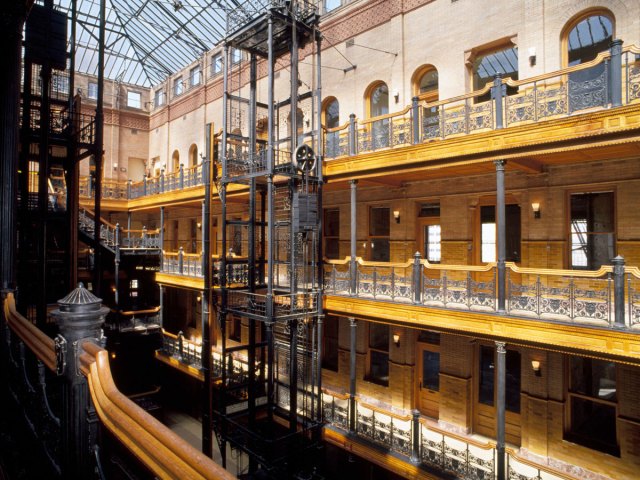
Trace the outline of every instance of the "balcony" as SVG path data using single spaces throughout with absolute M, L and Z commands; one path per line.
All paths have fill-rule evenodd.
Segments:
M 445 431 L 433 421 L 421 416 L 417 411 L 406 412 L 393 410 L 377 402 L 359 397 L 352 398 L 348 395 L 324 389 L 322 401 L 323 417 L 326 423 L 324 437 L 328 441 L 384 466 L 391 456 L 381 452 L 388 452 L 405 462 L 404 468 L 415 467 L 414 477 L 418 478 L 423 470 L 441 472 L 444 478 L 464 478 L 489 479 L 497 478 L 497 468 L 498 456 L 495 443 L 486 442 Z M 520 455 L 512 448 L 506 448 L 506 479 L 530 479 L 563 480 L 570 477 L 546 465 L 540 465 Z M 349 409 L 352 401 L 355 408 Z M 353 418 L 350 411 L 356 412 Z
M 499 309 L 499 292 L 497 266 L 492 263 L 483 266 L 431 264 L 416 254 L 414 260 L 403 263 L 368 262 L 358 258 L 326 261 L 324 275 L 325 311 L 336 315 L 374 318 L 402 323 L 417 328 L 433 328 L 457 331 L 470 335 L 489 336 L 553 346 L 600 352 L 604 354 L 636 359 L 640 357 L 640 275 L 639 267 L 625 267 L 620 257 L 613 260 L 619 264 L 602 267 L 596 271 L 525 268 L 506 261 L 504 312 Z
M 341 126 L 325 130 L 325 159 L 330 160 L 446 140 L 482 133 L 551 121 L 625 105 L 637 104 L 640 99 L 640 65 L 638 61 L 640 49 L 634 46 L 628 46 L 620 50 L 613 46 L 611 52 L 602 52 L 594 61 L 530 78 L 517 81 L 497 77 L 493 85 L 488 85 L 483 89 L 449 99 L 429 103 L 422 97 L 415 97 L 412 104 L 401 111 L 359 121 L 353 113 L 349 121 Z M 507 87 L 517 93 L 507 95 Z M 481 100 L 490 94 L 492 99 L 487 101 Z

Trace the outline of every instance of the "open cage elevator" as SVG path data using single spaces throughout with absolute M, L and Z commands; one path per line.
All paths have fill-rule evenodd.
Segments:
M 245 6 L 228 13 L 223 66 L 223 131 L 218 153 L 220 165 L 215 176 L 221 203 L 221 252 L 217 275 L 219 280 L 216 310 L 222 350 L 220 365 L 213 365 L 214 377 L 213 427 L 225 462 L 226 444 L 249 455 L 249 476 L 259 471 L 271 476 L 295 477 L 304 469 L 302 452 L 316 447 L 320 440 L 321 404 L 320 366 L 322 329 L 321 290 L 321 221 L 322 191 L 320 103 L 321 94 L 320 43 L 317 11 L 312 1 L 268 1 L 252 12 Z M 240 320 L 248 329 L 239 345 L 227 346 L 227 326 L 233 319 Z M 248 213 L 239 216 L 230 212 L 228 206 L 240 192 L 248 192 Z M 299 66 L 302 53 L 311 59 L 311 85 L 301 80 Z M 247 368 L 240 368 L 239 357 L 246 359 Z

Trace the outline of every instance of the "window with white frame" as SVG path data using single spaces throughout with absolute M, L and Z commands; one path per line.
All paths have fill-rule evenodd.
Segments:
M 164 105 L 166 102 L 166 96 L 164 90 L 160 89 L 160 90 L 155 91 L 154 98 L 154 106 L 157 107 Z
M 173 88 L 173 90 L 174 96 L 178 96 L 182 94 L 184 91 L 184 85 L 182 76 L 181 76 L 174 79 Z
M 201 82 L 201 70 L 199 66 L 195 67 L 190 70 L 189 81 L 189 86 L 192 87 L 199 85 Z
M 141 107 L 141 92 L 129 91 L 127 93 L 127 105 L 128 107 L 140 109 Z
M 219 53 L 214 55 L 211 58 L 211 66 L 210 75 L 213 76 L 217 75 L 222 73 L 223 69 L 223 59 L 222 54 Z
M 89 82 L 88 85 L 88 98 L 93 100 L 97 100 L 98 96 L 98 84 L 94 82 Z

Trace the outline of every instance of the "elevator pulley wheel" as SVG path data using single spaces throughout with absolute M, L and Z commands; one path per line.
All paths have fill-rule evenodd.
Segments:
M 310 146 L 303 144 L 296 148 L 293 158 L 294 166 L 296 168 L 301 172 L 308 173 L 312 171 L 315 167 L 316 159 L 314 150 Z

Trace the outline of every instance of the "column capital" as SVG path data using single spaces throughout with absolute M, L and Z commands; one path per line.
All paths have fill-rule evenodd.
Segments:
M 350 317 L 349 319 L 350 325 L 351 327 L 355 327 L 357 324 L 357 322 L 355 318 Z
M 506 344 L 505 342 L 497 341 L 495 343 L 497 353 L 502 354 L 506 353 Z
M 494 160 L 494 162 L 493 162 L 496 168 L 496 170 L 504 170 L 507 162 L 506 160 Z
M 352 188 L 356 186 L 358 184 L 358 180 L 357 179 L 353 179 L 349 181 L 350 184 Z

